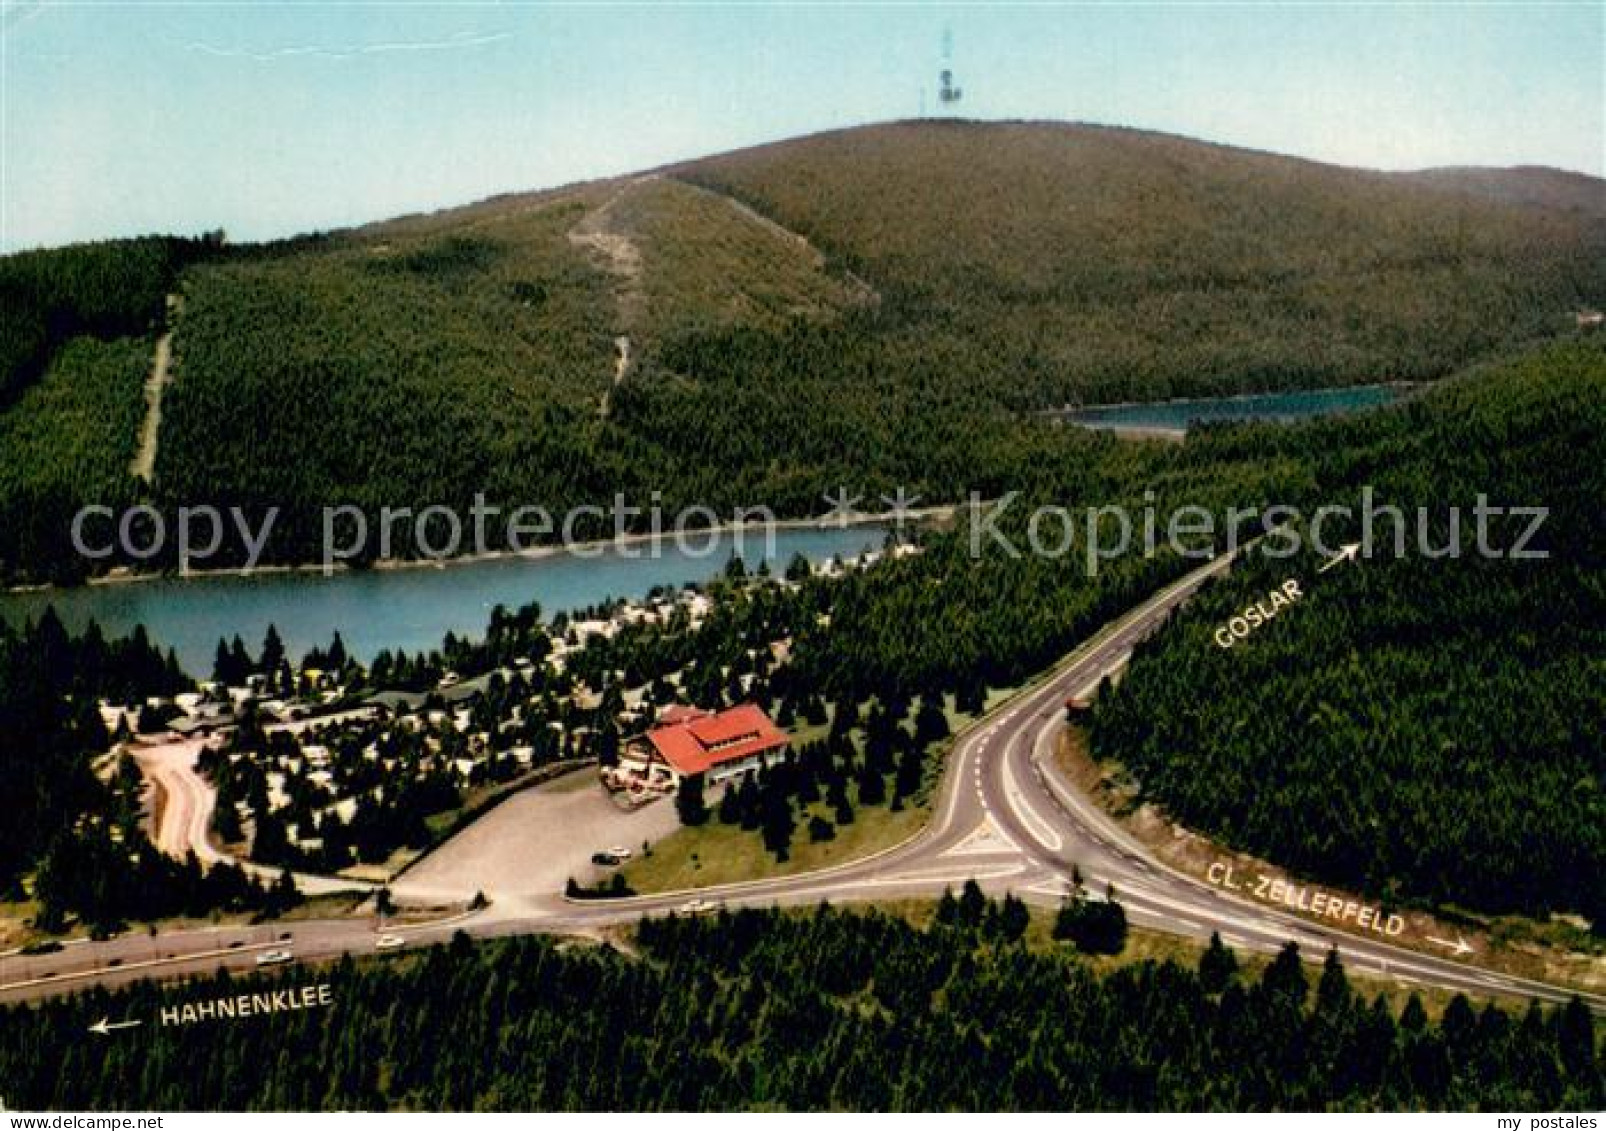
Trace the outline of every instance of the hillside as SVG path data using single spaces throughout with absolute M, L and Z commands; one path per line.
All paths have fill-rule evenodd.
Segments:
M 1063 403 L 1440 376 L 1476 359 L 1569 331 L 1575 307 L 1606 304 L 1606 222 L 1573 209 L 1502 204 L 1400 179 L 1151 134 L 1071 125 L 913 122 L 818 135 L 625 178 L 525 194 L 269 246 L 181 248 L 152 269 L 130 260 L 125 288 L 139 299 L 138 320 L 53 315 L 49 325 L 147 349 L 167 289 L 182 294 L 151 487 L 138 492 L 164 508 L 196 501 L 282 511 L 269 552 L 273 561 L 316 558 L 320 506 L 469 507 L 479 491 L 493 504 L 538 503 L 551 509 L 658 491 L 664 506 L 769 504 L 786 513 L 813 513 L 839 483 L 873 495 L 901 485 L 928 500 L 958 498 L 1085 463 L 1100 442 L 1026 420 L 1029 411 Z M 59 459 L 0 448 L 0 515 L 25 516 L 0 525 L 0 573 L 11 577 L 72 576 L 86 568 L 47 536 L 79 502 L 134 489 L 84 472 L 83 451 L 126 453 L 142 399 L 132 363 L 114 388 L 86 369 L 94 394 L 73 388 L 82 350 L 49 370 L 62 343 L 21 334 L 0 430 L 36 438 L 74 430 L 73 450 Z M 68 250 L 0 260 L 14 276 L 80 253 Z M 67 413 L 90 395 L 115 408 L 77 425 Z M 25 395 L 47 370 L 56 389 L 48 396 Z
M 1606 716 L 1606 596 L 1599 573 L 1606 554 L 1598 502 L 1606 493 L 1606 350 L 1578 348 L 1545 354 L 1453 381 L 1407 410 L 1289 434 L 1277 447 L 1316 450 L 1331 480 L 1353 485 L 1329 498 L 1355 504 L 1360 483 L 1410 516 L 1406 556 L 1395 557 L 1392 520 L 1379 519 L 1378 558 L 1318 575 L 1309 552 L 1293 560 L 1256 559 L 1205 593 L 1135 658 L 1125 679 L 1097 706 L 1091 727 L 1094 753 L 1122 764 L 1152 799 L 1185 824 L 1310 875 L 1383 897 L 1425 899 L 1498 912 L 1577 912 L 1606 925 L 1606 757 L 1600 745 L 1600 720 Z M 1549 555 L 1543 560 L 1488 559 L 1475 552 L 1474 503 L 1482 494 L 1497 506 L 1547 506 L 1549 515 L 1528 550 Z M 1291 576 L 1309 595 L 1245 641 L 1218 648 L 1212 631 Z M 1451 546 L 1450 505 L 1461 508 L 1461 556 L 1430 555 L 1419 549 L 1416 507 L 1428 508 L 1432 550 Z M 1525 518 L 1493 521 L 1488 544 L 1505 552 L 1529 524 Z M 1266 453 L 1267 437 L 1244 433 L 1240 441 Z
M 1032 408 L 1069 400 L 1106 401 L 1441 375 L 1492 349 L 1565 326 L 1569 310 L 1602 295 L 1606 233 L 1598 216 L 1509 208 L 1492 201 L 1453 196 L 1389 176 L 1135 131 L 1067 125 L 917 122 L 818 135 L 692 163 L 672 173 L 736 196 L 808 238 L 879 288 L 904 331 L 946 338 L 1013 405 Z
M 1546 167 L 1489 168 L 1485 167 L 1446 167 L 1405 174 L 1403 180 L 1508 204 L 1526 205 L 1561 211 L 1569 211 L 1597 218 L 1606 217 L 1606 182 L 1584 174 Z

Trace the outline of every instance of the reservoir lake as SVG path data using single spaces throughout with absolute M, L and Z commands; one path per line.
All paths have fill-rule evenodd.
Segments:
M 142 623 L 157 644 L 175 649 L 187 672 L 200 679 L 210 676 L 217 639 L 239 634 L 254 654 L 269 624 L 275 624 L 292 658 L 315 646 L 327 646 L 338 629 L 350 654 L 366 662 L 382 649 L 416 651 L 438 648 L 446 632 L 477 639 L 483 637 L 492 607 L 500 604 L 512 609 L 538 601 L 545 616 L 590 607 L 611 598 L 640 599 L 657 586 L 679 586 L 719 576 L 735 548 L 751 570 L 766 559 L 777 573 L 799 552 L 816 564 L 882 547 L 886 528 L 869 524 L 844 527 L 777 528 L 768 547 L 763 530 L 720 531 L 710 554 L 687 553 L 672 541 L 605 546 L 593 557 L 564 551 L 537 557 L 500 557 L 430 566 L 341 572 L 328 576 L 316 571 L 260 571 L 254 574 L 169 577 L 67 588 L 0 593 L 0 620 L 16 625 L 53 605 L 70 630 L 79 631 L 93 618 L 109 636 L 123 635 Z M 700 551 L 706 540 L 694 539 L 690 548 Z

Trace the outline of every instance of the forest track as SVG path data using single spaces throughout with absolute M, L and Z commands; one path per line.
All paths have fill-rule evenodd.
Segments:
M 612 384 L 608 390 L 604 392 L 600 408 L 600 414 L 605 420 L 610 414 L 613 391 L 623 383 L 632 363 L 631 340 L 628 335 L 622 334 L 614 338 L 615 354 L 614 374 Z
M 153 483 L 162 415 L 162 401 L 165 388 L 171 383 L 171 347 L 174 325 L 182 308 L 182 297 L 176 293 L 167 297 L 167 326 L 156 341 L 152 367 L 145 386 L 146 413 L 142 422 L 138 448 L 130 466 L 130 473 L 148 484 Z
M 641 285 L 643 262 L 640 249 L 630 235 L 613 225 L 612 212 L 619 200 L 630 188 L 656 178 L 651 176 L 633 179 L 615 190 L 602 204 L 586 213 L 566 234 L 572 244 L 591 250 L 600 257 L 606 270 L 616 280 L 615 295 L 618 306 L 617 319 L 621 332 L 628 332 L 639 325 L 645 301 Z
M 599 411 L 604 419 L 610 414 L 612 391 L 624 382 L 632 363 L 631 334 L 641 323 L 645 308 L 645 295 L 641 284 L 643 265 L 640 249 L 629 235 L 612 225 L 612 210 L 624 193 L 634 186 L 657 179 L 655 174 L 633 179 L 616 189 L 601 205 L 585 214 L 567 233 L 571 243 L 596 253 L 615 280 L 616 324 L 614 368 L 612 383 L 602 396 Z

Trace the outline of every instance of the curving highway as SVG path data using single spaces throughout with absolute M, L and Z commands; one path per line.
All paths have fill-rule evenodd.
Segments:
M 920 833 L 890 850 L 830 869 L 685 893 L 593 902 L 568 901 L 557 895 L 506 896 L 480 912 L 427 922 L 385 924 L 384 930 L 418 944 L 442 941 L 460 929 L 478 938 L 537 932 L 582 933 L 681 908 L 695 895 L 710 903 L 757 906 L 931 895 L 974 878 L 991 893 L 1009 891 L 1034 902 L 1056 904 L 1070 891 L 1075 868 L 1092 894 L 1112 885 L 1133 924 L 1202 940 L 1215 931 L 1237 951 L 1273 952 L 1292 940 L 1312 959 L 1336 945 L 1349 971 L 1377 975 L 1415 986 L 1561 1002 L 1575 991 L 1470 965 L 1316 923 L 1205 883 L 1165 866 L 1062 776 L 1051 757 L 1067 696 L 1088 694 L 1104 676 L 1124 666 L 1134 646 L 1205 582 L 1231 565 L 1225 555 L 1192 572 L 1105 628 L 1034 684 L 956 741 L 932 819 Z M 0 955 L 0 1001 L 22 1000 L 148 977 L 172 977 L 210 972 L 219 966 L 249 969 L 264 950 L 289 946 L 298 961 L 373 951 L 379 927 L 374 921 L 348 918 L 140 935 L 70 945 L 54 955 Z M 1606 1012 L 1606 996 L 1579 994 L 1596 1012 Z M 398 902 L 410 901 L 405 880 L 394 887 Z M 440 893 L 416 892 L 419 902 Z

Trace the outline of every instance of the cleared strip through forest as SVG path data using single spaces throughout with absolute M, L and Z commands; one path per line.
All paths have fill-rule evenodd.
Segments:
M 142 424 L 138 449 L 130 467 L 131 474 L 148 482 L 153 481 L 161 418 L 161 405 L 163 392 L 170 380 L 172 328 L 181 307 L 181 296 L 169 295 L 167 300 L 168 326 L 156 341 L 152 367 L 145 389 L 147 410 Z

